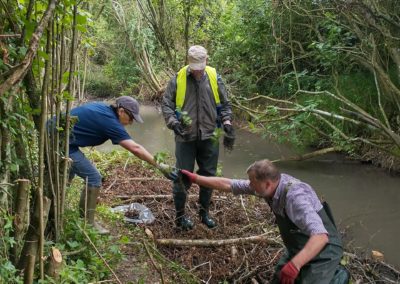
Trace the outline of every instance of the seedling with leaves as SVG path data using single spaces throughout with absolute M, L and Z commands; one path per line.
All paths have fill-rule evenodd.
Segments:
M 220 137 L 223 136 L 223 130 L 220 128 L 216 128 L 213 133 L 213 134 L 212 138 L 211 138 L 214 144 L 218 144 L 219 142 Z
M 192 120 L 187 111 L 182 111 L 182 109 L 178 107 L 176 109 L 176 113 L 179 113 L 178 118 L 182 124 L 182 126 L 186 128 L 186 127 L 190 127 L 192 123 Z

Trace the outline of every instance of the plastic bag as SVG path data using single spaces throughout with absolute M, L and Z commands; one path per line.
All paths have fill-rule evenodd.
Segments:
M 152 224 L 155 220 L 155 218 L 153 214 L 149 208 L 141 204 L 137 203 L 132 203 L 128 205 L 126 205 L 118 206 L 111 209 L 111 211 L 116 212 L 124 213 L 125 217 L 124 220 L 130 223 L 141 224 Z M 125 214 L 131 212 L 136 212 L 139 214 L 133 218 L 129 217 L 128 218 Z

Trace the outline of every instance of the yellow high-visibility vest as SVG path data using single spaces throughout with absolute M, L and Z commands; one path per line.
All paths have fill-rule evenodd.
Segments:
M 180 70 L 177 75 L 177 80 L 176 103 L 176 108 L 178 109 L 182 109 L 184 103 L 186 92 L 186 83 L 187 71 L 188 65 L 180 69 Z M 208 76 L 216 104 L 218 107 L 220 104 L 220 100 L 218 91 L 217 74 L 216 69 L 209 66 L 206 66 L 205 71 Z

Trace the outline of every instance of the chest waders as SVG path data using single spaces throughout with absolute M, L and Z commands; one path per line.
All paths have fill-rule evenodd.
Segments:
M 329 235 L 329 241 L 319 254 L 304 266 L 301 269 L 295 283 L 300 283 L 309 284 L 313 283 L 318 284 L 329 284 L 333 278 L 337 269 L 343 253 L 341 238 L 336 228 L 332 214 L 327 203 L 323 201 L 323 207 L 318 213 Z M 281 237 L 287 250 L 286 255 L 283 256 L 278 263 L 274 278 L 273 283 L 279 283 L 279 275 L 281 268 L 303 248 L 309 239 L 309 236 L 301 232 L 301 231 L 288 217 L 284 211 L 283 216 L 274 212 Z M 292 183 L 288 183 L 285 188 L 282 196 L 279 201 L 280 203 L 280 208 L 284 208 L 284 204 L 286 204 L 286 196 L 292 185 Z

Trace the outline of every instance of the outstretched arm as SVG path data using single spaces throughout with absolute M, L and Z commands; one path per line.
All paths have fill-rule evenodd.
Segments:
M 190 172 L 186 170 L 181 170 L 182 174 L 186 175 L 189 178 L 190 182 L 198 184 L 198 185 L 223 191 L 227 192 L 231 192 L 231 184 L 232 180 L 228 178 L 218 177 L 208 177 L 195 174 Z
M 119 142 L 120 146 L 121 146 L 129 151 L 137 157 L 142 160 L 154 166 L 162 172 L 165 177 L 173 181 L 177 179 L 178 178 L 177 174 L 173 169 L 172 167 L 166 164 L 162 163 L 157 163 L 154 159 L 153 155 L 149 152 L 141 145 L 137 143 L 130 139 L 129 139 Z
M 133 154 L 140 159 L 154 166 L 158 166 L 157 165 L 152 154 L 146 150 L 143 146 L 137 143 L 130 139 L 127 139 L 122 141 L 118 144 L 121 146 L 132 153 Z

